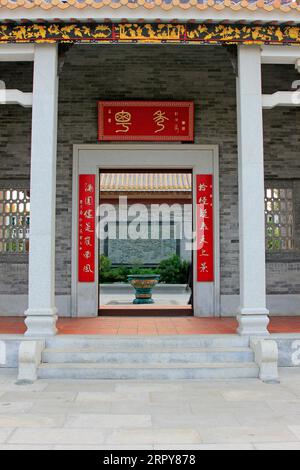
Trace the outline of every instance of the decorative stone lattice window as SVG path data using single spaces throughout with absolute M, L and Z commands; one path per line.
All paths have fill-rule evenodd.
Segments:
M 30 193 L 28 189 L 17 189 L 12 185 L 3 189 L 0 187 L 0 254 L 26 254 L 29 250 L 29 236 L 30 214 Z
M 273 183 L 267 182 L 265 189 L 265 206 L 266 228 L 266 247 L 268 253 L 285 252 L 291 251 L 295 249 L 295 224 L 293 184 L 276 182 Z

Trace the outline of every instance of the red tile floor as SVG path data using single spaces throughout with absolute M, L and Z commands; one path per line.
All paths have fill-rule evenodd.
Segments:
M 201 318 L 185 317 L 181 318 L 171 317 L 138 317 L 100 317 L 80 319 L 60 318 L 58 324 L 59 334 L 80 334 L 87 335 L 91 334 L 106 335 L 163 335 L 186 334 L 234 334 L 237 327 L 237 323 L 235 318 Z M 300 333 L 300 316 L 298 317 L 273 317 L 270 322 L 269 331 L 272 333 Z M 0 317 L 0 334 L 23 334 L 25 330 L 24 319 L 19 317 Z

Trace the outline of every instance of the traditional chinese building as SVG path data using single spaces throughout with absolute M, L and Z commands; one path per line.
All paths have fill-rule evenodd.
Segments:
M 194 279 L 193 296 L 194 315 L 200 317 L 238 316 L 240 335 L 266 335 L 269 315 L 298 315 L 300 311 L 300 117 L 299 113 L 300 59 L 300 5 L 298 0 L 238 1 L 104 1 L 0 0 L 0 114 L 0 315 L 26 315 L 27 336 L 55 335 L 57 316 L 88 317 L 98 316 L 98 272 L 99 246 L 96 235 L 96 210 L 103 183 L 99 174 L 119 169 L 129 174 L 133 172 L 190 173 L 194 208 L 194 227 L 199 230 L 197 204 L 202 204 L 204 222 L 203 243 L 193 254 Z M 134 197 L 140 198 L 138 187 Z

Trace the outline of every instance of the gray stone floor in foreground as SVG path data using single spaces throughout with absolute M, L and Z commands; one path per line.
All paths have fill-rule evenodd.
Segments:
M 300 369 L 281 369 L 281 385 L 268 385 L 256 380 L 218 381 L 138 382 L 116 381 L 39 381 L 32 385 L 16 385 L 15 373 L 2 370 L 0 374 L 0 450 L 13 449 L 233 449 L 300 449 Z

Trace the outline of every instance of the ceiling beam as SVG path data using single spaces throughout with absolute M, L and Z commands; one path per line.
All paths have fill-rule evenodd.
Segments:
M 290 64 L 295 65 L 298 60 L 300 60 L 300 46 L 262 46 L 261 51 L 261 56 L 262 64 Z
M 0 44 L 0 62 L 6 62 L 29 61 L 34 61 L 34 45 L 30 44 Z

